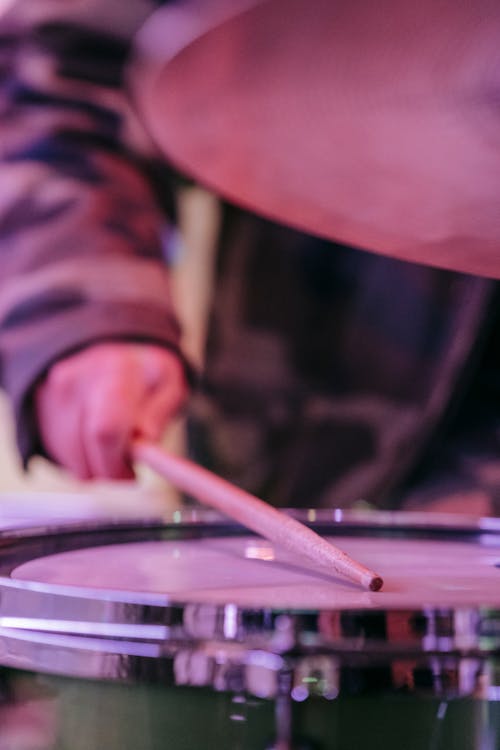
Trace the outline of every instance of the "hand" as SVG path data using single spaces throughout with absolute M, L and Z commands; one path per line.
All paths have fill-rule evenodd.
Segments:
M 187 395 L 187 387 L 183 365 L 175 353 L 154 344 L 122 342 L 112 342 L 93 345 L 54 364 L 35 392 L 35 408 L 41 438 L 48 455 L 82 479 L 99 478 L 128 479 L 134 477 L 128 454 L 131 440 L 137 435 L 158 441 L 170 419 L 178 412 Z

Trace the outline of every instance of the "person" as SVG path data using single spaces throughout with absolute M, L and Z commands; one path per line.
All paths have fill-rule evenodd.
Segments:
M 1 381 L 14 406 L 20 452 L 25 462 L 36 452 L 47 455 L 83 479 L 132 477 L 128 451 L 131 437 L 142 434 L 156 440 L 187 397 L 190 366 L 183 358 L 164 260 L 171 171 L 148 138 L 130 102 L 124 80 L 134 34 L 157 4 L 154 0 L 131 0 L 125 5 L 97 0 L 38 1 L 12 0 L 0 16 L 1 76 L 0 254 L 2 266 L 0 305 Z M 439 436 L 479 358 L 485 324 L 497 303 L 494 282 L 392 260 L 328 244 L 226 206 L 204 388 L 194 399 L 193 445 L 210 466 L 276 504 L 347 505 L 362 497 L 380 507 L 394 504 L 402 487 L 409 488 Z

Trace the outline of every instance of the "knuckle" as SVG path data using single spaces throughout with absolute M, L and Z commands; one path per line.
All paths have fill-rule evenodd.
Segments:
M 119 427 L 116 423 L 105 421 L 98 421 L 89 425 L 89 431 L 88 429 L 89 438 L 99 445 L 108 445 L 117 441 L 120 432 Z
M 73 369 L 64 362 L 54 363 L 49 370 L 45 381 L 48 387 L 62 393 L 66 393 L 72 390 L 74 386 L 74 376 Z

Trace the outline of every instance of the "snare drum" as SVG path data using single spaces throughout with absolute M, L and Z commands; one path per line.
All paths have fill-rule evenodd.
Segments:
M 498 747 L 500 735 L 498 652 L 500 640 L 500 521 L 407 514 L 299 511 L 295 515 L 384 577 L 384 590 L 369 594 L 349 582 L 306 565 L 269 543 L 211 512 L 176 512 L 170 521 L 74 522 L 3 531 L 0 588 L 0 698 L 0 750 L 81 750 L 159 750 L 300 748 L 440 750 L 488 750 Z

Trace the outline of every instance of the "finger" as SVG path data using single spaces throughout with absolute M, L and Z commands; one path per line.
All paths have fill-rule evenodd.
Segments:
M 141 345 L 138 355 L 140 359 L 146 384 L 149 389 L 154 389 L 159 385 L 167 381 L 173 383 L 184 381 L 186 377 L 185 369 L 184 365 L 178 355 L 169 349 L 155 345 Z
M 80 401 L 78 405 L 75 428 L 70 430 L 68 434 L 63 435 L 64 444 L 70 446 L 64 465 L 80 480 L 90 480 L 93 476 L 87 460 L 84 444 L 83 421 L 83 405 Z
M 134 475 L 128 456 L 128 449 L 139 406 L 138 398 L 135 393 L 125 392 L 123 388 L 115 387 L 111 389 L 105 388 L 95 390 L 87 402 L 83 428 L 84 438 L 84 448 L 90 472 L 93 477 L 111 479 L 132 479 Z
M 48 455 L 56 462 L 83 480 L 89 479 L 91 475 L 87 462 L 83 446 L 82 425 L 82 405 L 80 401 L 72 399 L 69 403 L 49 382 L 38 387 L 35 396 L 35 408 L 40 436 L 44 447 Z

